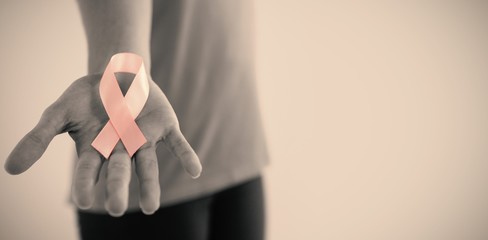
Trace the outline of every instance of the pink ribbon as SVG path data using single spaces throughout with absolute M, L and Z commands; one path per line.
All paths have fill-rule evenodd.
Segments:
M 141 57 L 135 54 L 129 53 L 118 53 L 112 57 L 106 68 L 102 76 L 99 89 L 102 102 L 105 109 L 109 117 L 109 121 L 99 133 L 92 143 L 92 146 L 106 158 L 108 159 L 120 138 L 130 157 L 147 141 L 135 121 L 145 104 L 147 100 L 149 93 L 148 79 L 143 62 Z M 127 92 L 125 98 L 122 92 L 115 76 L 115 72 L 126 72 L 136 74 L 136 75 Z

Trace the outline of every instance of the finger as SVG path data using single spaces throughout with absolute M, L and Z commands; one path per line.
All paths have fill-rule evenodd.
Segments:
M 25 171 L 33 165 L 43 154 L 54 137 L 61 132 L 65 124 L 63 123 L 64 115 L 62 111 L 52 106 L 45 110 L 38 124 L 26 135 L 22 138 L 7 158 L 5 165 L 5 170 L 11 174 L 19 174 Z
M 81 153 L 75 169 L 72 190 L 72 196 L 75 203 L 80 209 L 87 209 L 91 207 L 93 203 L 95 194 L 94 188 L 97 181 L 98 177 L 102 164 L 102 159 L 99 153 L 92 150 L 88 150 L 88 151 Z
M 142 210 L 145 214 L 152 214 L 159 208 L 160 204 L 160 195 L 159 174 L 158 163 L 155 148 L 153 147 L 146 148 L 142 148 L 136 153 L 135 158 L 136 172 L 138 176 L 140 187 L 140 206 Z
M 201 175 L 202 167 L 198 157 L 179 129 L 175 128 L 167 134 L 167 135 L 164 139 L 164 141 L 169 148 L 173 153 L 180 161 L 186 170 L 193 178 L 197 178 Z
M 124 213 L 127 208 L 128 204 L 128 194 L 129 184 L 131 176 L 131 162 L 130 158 L 127 153 L 124 148 L 124 150 L 117 150 L 109 157 L 107 171 L 107 181 L 106 190 L 107 196 L 105 204 L 106 209 L 110 215 L 115 216 L 120 216 Z

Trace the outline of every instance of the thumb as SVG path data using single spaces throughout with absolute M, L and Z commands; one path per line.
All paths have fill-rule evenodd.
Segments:
M 47 148 L 52 139 L 64 129 L 65 124 L 63 124 L 64 115 L 60 109 L 50 105 L 44 112 L 39 122 L 33 129 L 22 138 L 7 158 L 5 165 L 5 170 L 11 174 L 19 174 L 25 171 L 29 168 L 40 158 Z

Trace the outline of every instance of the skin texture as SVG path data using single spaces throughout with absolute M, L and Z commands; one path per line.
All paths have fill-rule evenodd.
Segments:
M 68 132 L 76 144 L 78 158 L 73 178 L 72 195 L 77 206 L 82 209 L 90 208 L 94 200 L 94 186 L 99 178 L 107 178 L 106 192 L 107 196 L 105 207 L 111 216 L 121 216 L 126 211 L 128 203 L 128 189 L 131 176 L 131 161 L 135 161 L 136 173 L 139 180 L 141 192 L 140 201 L 140 207 L 145 214 L 152 214 L 159 208 L 160 200 L 160 190 L 158 174 L 158 160 L 156 156 L 156 146 L 161 143 L 165 144 L 181 162 L 183 166 L 191 176 L 195 178 L 199 176 L 202 169 L 199 159 L 180 131 L 177 118 L 174 111 L 163 92 L 153 81 L 149 80 L 150 89 L 148 100 L 137 118 L 136 122 L 148 141 L 139 149 L 131 159 L 120 141 L 109 158 L 105 160 L 90 144 L 109 119 L 100 100 L 99 91 L 100 73 L 78 79 L 51 105 L 44 112 L 38 124 L 24 137 L 20 141 L 8 157 L 5 166 L 6 171 L 12 174 L 19 174 L 30 168 L 42 155 L 53 138 L 58 134 Z M 117 78 L 123 92 L 127 91 L 134 74 L 118 73 Z M 104 161 L 108 161 L 108 168 L 106 176 L 100 176 L 100 170 Z
M 197 156 L 180 131 L 177 118 L 170 104 L 161 89 L 151 80 L 149 96 L 145 106 L 137 118 L 136 122 L 148 141 L 131 159 L 120 141 L 107 161 L 90 145 L 108 120 L 99 95 L 99 83 L 101 75 L 110 59 L 115 53 L 128 52 L 139 54 L 142 58 L 149 74 L 151 65 L 149 50 L 152 0 L 135 1 L 131 0 L 79 0 L 78 4 L 86 35 L 88 51 L 88 75 L 73 82 L 60 98 L 45 110 L 37 126 L 20 141 L 6 161 L 5 168 L 10 174 L 19 174 L 25 171 L 40 158 L 56 134 L 68 132 L 76 144 L 78 159 L 73 178 L 72 193 L 75 204 L 82 209 L 90 208 L 94 200 L 94 186 L 99 178 L 106 178 L 106 200 L 105 207 L 111 216 L 120 216 L 126 211 L 128 203 L 128 187 L 131 176 L 131 161 L 135 161 L 136 172 L 140 185 L 140 207 L 144 213 L 151 214 L 159 208 L 160 200 L 160 192 L 158 172 L 158 160 L 155 152 L 157 144 L 162 143 L 166 144 L 182 163 L 184 168 L 194 177 L 198 177 L 201 171 L 201 165 Z M 127 90 L 134 76 L 130 74 L 116 74 L 123 93 Z M 108 164 L 107 175 L 99 175 L 102 164 Z
M 150 44 L 152 12 L 152 0 L 78 0 L 79 9 L 84 28 L 87 41 L 88 59 L 88 74 L 102 73 L 113 55 L 120 52 L 129 52 L 139 54 L 144 60 L 144 64 L 148 68 L 146 72 L 150 73 L 151 62 L 150 61 Z

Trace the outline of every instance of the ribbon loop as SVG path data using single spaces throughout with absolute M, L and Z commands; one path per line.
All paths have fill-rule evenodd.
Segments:
M 149 93 L 148 79 L 143 62 L 141 57 L 135 54 L 129 53 L 118 53 L 112 57 L 106 68 L 101 78 L 99 91 L 102 102 L 109 118 L 107 123 L 99 133 L 92 143 L 92 146 L 106 158 L 108 159 L 120 138 L 130 157 L 147 141 L 142 132 L 137 125 L 135 120 L 146 103 Z M 125 98 L 120 88 L 115 75 L 116 72 L 124 72 L 136 74 L 125 96 Z

